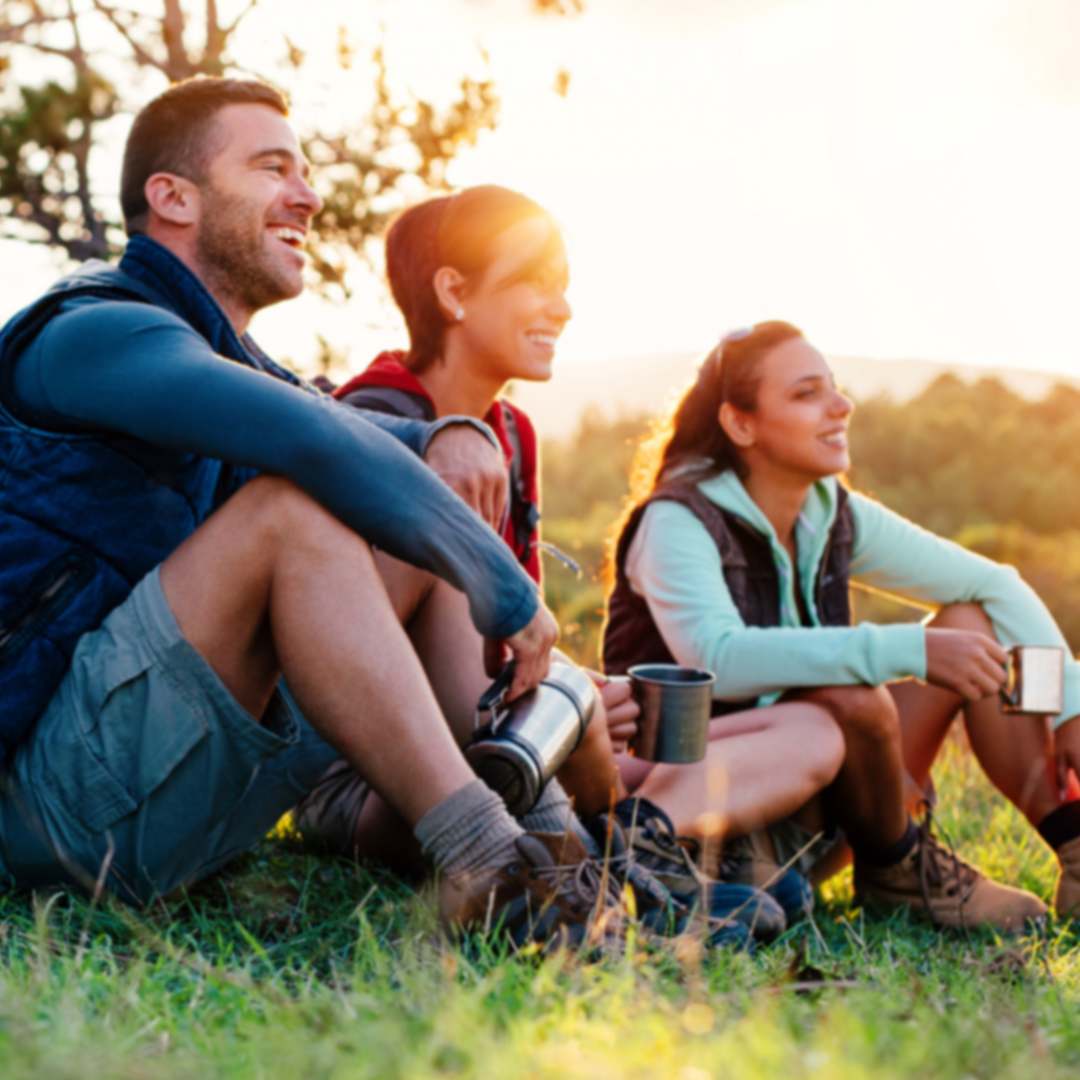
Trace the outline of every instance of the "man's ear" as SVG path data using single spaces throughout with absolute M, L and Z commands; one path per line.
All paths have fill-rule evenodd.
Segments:
M 751 415 L 742 411 L 730 402 L 723 402 L 720 407 L 718 415 L 718 422 L 732 443 L 739 449 L 748 449 L 754 445 L 755 437 L 753 419 Z
M 155 173 L 147 181 L 144 188 L 145 196 L 153 214 L 166 224 L 179 227 L 197 224 L 201 204 L 197 185 L 184 177 L 169 173 Z
M 451 322 L 459 321 L 457 313 L 463 309 L 466 293 L 466 279 L 457 269 L 450 267 L 441 267 L 436 272 L 433 278 L 433 287 L 440 305 L 447 319 Z

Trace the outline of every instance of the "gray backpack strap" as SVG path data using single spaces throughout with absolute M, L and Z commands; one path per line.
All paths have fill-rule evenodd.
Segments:
M 516 495 L 523 501 L 522 453 L 520 438 L 516 420 L 512 410 L 504 405 L 502 409 L 503 419 L 507 434 L 513 452 L 510 464 L 510 476 L 512 488 Z
M 434 407 L 431 402 L 422 396 L 402 389 L 380 386 L 363 386 L 342 397 L 341 401 L 354 407 L 421 421 L 432 422 L 436 419 Z

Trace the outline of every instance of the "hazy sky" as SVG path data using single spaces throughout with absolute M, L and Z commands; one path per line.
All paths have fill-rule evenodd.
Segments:
M 268 70 L 266 56 L 279 54 L 281 29 L 316 54 L 342 20 L 358 42 L 372 42 L 385 24 L 389 59 L 398 80 L 424 94 L 441 94 L 465 68 L 482 73 L 476 42 L 482 43 L 503 97 L 502 124 L 455 164 L 452 176 L 459 185 L 495 182 L 518 188 L 550 208 L 565 224 L 571 245 L 573 321 L 559 348 L 561 363 L 656 352 L 704 350 L 726 329 L 773 316 L 797 321 L 830 353 L 1045 368 L 1080 375 L 1080 341 L 1072 326 L 1080 280 L 1080 3 L 1075 0 L 700 0 L 587 0 L 586 15 L 569 21 L 527 18 L 523 0 L 383 0 L 311 3 L 301 28 L 295 2 L 264 0 L 248 39 L 248 60 Z M 362 286 L 348 308 L 328 308 L 309 297 L 259 315 L 255 332 L 270 351 L 305 358 L 319 330 L 360 367 L 378 346 L 403 343 L 400 326 L 373 290 Z M 302 90 L 294 115 L 335 119 L 362 108 L 368 76 L 359 68 Z M 0 311 L 28 299 L 55 274 L 42 256 L 9 243 L 0 247 Z M 560 67 L 572 73 L 566 99 L 550 91 Z M 104 187 L 117 168 L 112 152 L 96 163 Z

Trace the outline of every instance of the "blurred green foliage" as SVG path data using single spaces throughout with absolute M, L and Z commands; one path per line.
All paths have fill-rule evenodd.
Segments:
M 900 404 L 883 395 L 859 404 L 851 424 L 852 484 L 914 522 L 996 560 L 1013 565 L 1046 602 L 1074 651 L 1080 650 L 1080 499 L 1072 495 L 1080 477 L 1080 390 L 1059 384 L 1041 401 L 1029 401 L 991 377 L 970 386 L 946 374 L 915 398 Z M 606 536 L 628 491 L 628 472 L 635 440 L 647 429 L 647 416 L 621 417 L 611 422 L 591 411 L 570 439 L 543 443 L 543 535 L 582 565 L 580 579 L 551 559 L 545 567 L 546 596 L 564 629 L 563 647 L 581 661 L 595 666 L 605 596 L 600 576 Z M 926 612 L 873 593 L 855 592 L 856 621 L 894 622 L 922 618 Z
M 950 537 L 971 526 L 1016 524 L 1042 536 L 1080 528 L 1080 500 L 1069 497 L 1080 473 L 1080 390 L 1058 384 L 1043 400 L 1033 402 L 1020 397 L 994 378 L 967 385 L 952 376 L 941 376 L 919 396 L 900 405 L 883 396 L 861 404 L 854 414 L 851 430 L 854 485 L 910 519 L 939 534 Z
M 580 578 L 553 558 L 545 557 L 545 595 L 563 630 L 559 646 L 581 663 L 597 667 L 605 593 L 600 577 L 606 537 L 628 492 L 628 474 L 636 440 L 646 431 L 648 420 L 645 416 L 623 417 L 608 422 L 598 411 L 585 413 L 575 434 L 565 441 L 545 440 L 542 446 L 542 537 L 571 557 L 582 568 Z

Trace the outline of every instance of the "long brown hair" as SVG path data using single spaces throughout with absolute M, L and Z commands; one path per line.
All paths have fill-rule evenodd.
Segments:
M 754 412 L 762 376 L 761 363 L 770 350 L 787 341 L 805 336 L 799 328 L 785 321 L 772 320 L 726 335 L 700 365 L 695 380 L 672 406 L 656 418 L 637 446 L 630 470 L 630 493 L 622 513 L 609 534 L 604 576 L 610 586 L 614 579 L 613 552 L 633 511 L 651 497 L 658 487 L 677 472 L 684 473 L 687 482 L 698 483 L 730 469 L 745 478 L 746 464 L 717 419 L 721 404 L 728 401 L 744 412 Z
M 548 267 L 563 253 L 564 243 L 559 225 L 546 209 L 520 193 L 495 185 L 485 185 L 465 189 L 454 195 L 431 198 L 402 212 L 391 225 L 386 238 L 387 275 L 394 299 L 405 319 L 411 342 L 405 366 L 417 374 L 441 356 L 449 320 L 436 295 L 433 280 L 437 270 L 445 266 L 454 267 L 468 279 L 480 276 L 491 262 L 498 237 L 511 226 L 531 218 L 547 218 L 551 226 L 549 237 L 535 258 L 518 268 L 506 285 L 544 275 Z

